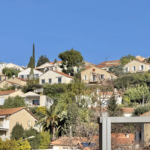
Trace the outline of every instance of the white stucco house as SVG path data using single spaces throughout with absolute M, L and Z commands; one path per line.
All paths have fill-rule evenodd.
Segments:
M 50 70 L 46 72 L 39 77 L 39 84 L 43 84 L 48 83 L 52 84 L 57 83 L 70 83 L 73 79 L 73 77 L 69 75 L 62 72 L 54 71 L 55 70 Z
M 5 68 L 11 68 L 22 71 L 24 70 L 22 67 L 12 63 L 5 64 L 7 63 L 2 63 L 0 66 L 0 71 L 2 74 L 2 70 Z
M 29 73 L 30 75 L 31 68 L 28 68 L 18 73 L 18 78 L 28 79 L 29 77 Z M 38 70 L 34 69 L 33 68 L 34 75 L 36 79 L 40 77 L 38 76 L 40 76 L 44 73 Z
M 62 67 L 61 69 L 58 63 L 54 63 L 56 64 L 51 63 L 48 62 L 44 64 L 35 68 L 35 69 L 40 71 L 45 72 L 49 70 L 53 70 L 57 71 L 62 72 Z
M 23 97 L 25 101 L 25 103 L 26 103 L 28 107 L 41 106 L 49 108 L 52 104 L 53 106 L 53 99 L 50 98 L 50 97 L 43 95 L 38 94 L 33 92 L 28 92 L 19 96 L 22 97 Z

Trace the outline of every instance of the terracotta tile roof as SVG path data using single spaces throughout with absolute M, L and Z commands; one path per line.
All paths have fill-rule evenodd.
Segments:
M 4 76 L 4 74 L 0 73 L 0 75 Z
M 121 61 L 119 60 L 115 60 L 111 61 L 107 61 L 99 63 L 100 64 L 113 63 L 119 63 Z
M 53 71 L 62 75 L 70 78 L 74 78 L 73 77 L 69 75 L 62 72 L 60 72 L 52 70 Z
M 133 113 L 134 109 L 135 108 L 122 108 L 124 114 L 125 113 Z
M 57 61 L 57 63 L 62 63 L 62 61 Z M 50 64 L 53 64 L 55 62 L 50 62 Z
M 109 67 L 116 66 L 120 65 L 120 63 L 117 63 L 113 64 L 100 64 L 96 66 L 100 68 L 106 67 Z
M 31 113 L 33 112 L 31 112 L 27 109 L 24 107 L 19 107 L 17 108 L 12 108 L 4 109 L 0 109 L 0 116 L 5 115 L 11 115 L 23 109 L 24 109 L 28 112 L 35 118 L 38 120 L 40 120 L 33 114 Z
M 47 72 L 43 73 L 40 77 L 50 71 L 56 72 L 57 73 L 70 78 L 74 78 L 73 77 L 69 75 L 62 72 L 60 72 L 52 70 L 48 70 Z
M 67 137 L 62 137 L 58 139 L 51 142 L 50 145 L 61 146 L 70 146 L 70 142 L 73 146 L 77 146 L 79 143 L 86 142 L 89 140 L 87 137 L 71 137 L 73 138 Z M 93 137 L 92 142 L 93 142 L 97 141 L 99 137 L 100 136 L 93 136 L 92 139 Z
M 11 90 L 7 91 L 2 91 L 1 90 L 0 95 L 7 95 L 12 93 L 16 91 L 14 90 Z

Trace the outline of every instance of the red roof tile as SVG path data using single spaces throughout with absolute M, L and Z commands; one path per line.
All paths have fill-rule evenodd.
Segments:
M 12 93 L 16 91 L 14 90 L 11 90 L 7 91 L 2 91 L 1 90 L 0 95 L 7 95 Z
M 62 61 L 57 61 L 57 63 L 62 63 Z M 55 62 L 50 62 L 50 64 L 53 64 Z
M 74 78 L 73 77 L 69 75 L 62 72 L 60 72 L 52 70 L 53 71 L 62 75 L 70 78 Z
M 31 113 L 33 112 L 31 112 L 27 109 L 24 107 L 19 107 L 17 108 L 12 108 L 4 109 L 0 109 L 0 116 L 5 115 L 11 115 L 23 109 L 24 109 L 29 112 L 32 116 L 38 120 L 40 120 L 33 114 Z

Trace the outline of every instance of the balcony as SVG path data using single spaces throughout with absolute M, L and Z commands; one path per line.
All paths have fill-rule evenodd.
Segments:
M 91 84 L 95 84 L 99 82 L 96 80 L 89 80 L 90 85 Z
M 0 122 L 0 129 L 1 131 L 5 131 L 9 130 L 9 120 L 5 120 L 5 118 L 3 122 Z

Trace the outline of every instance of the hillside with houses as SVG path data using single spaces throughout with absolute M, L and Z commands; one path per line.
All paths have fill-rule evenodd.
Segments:
M 79 51 L 73 49 L 63 52 L 58 55 L 60 62 L 55 59 L 53 63 L 45 56 L 40 56 L 36 65 L 35 56 L 35 49 L 33 44 L 33 54 L 30 58 L 30 60 L 26 67 L 17 65 L 12 63 L 0 63 L 0 133 L 1 141 L 6 142 L 12 142 L 11 140 L 25 139 L 26 145 L 33 149 L 51 149 L 55 150 L 62 149 L 88 149 L 92 148 L 97 149 L 99 145 L 99 124 L 96 118 L 103 117 L 117 117 L 146 116 L 150 116 L 150 58 L 145 58 L 141 56 L 135 56 L 129 55 L 113 60 L 102 62 L 99 59 L 99 64 L 95 64 L 84 60 L 84 58 Z M 138 125 L 141 130 L 137 130 L 137 125 L 130 125 L 121 124 L 121 125 L 112 125 L 111 138 L 115 141 L 115 145 L 119 144 L 123 145 L 125 144 L 132 145 L 135 140 L 138 144 L 142 140 L 147 141 L 150 137 L 149 133 L 147 136 L 147 130 L 150 124 L 142 124 Z

